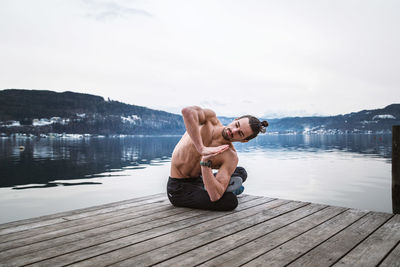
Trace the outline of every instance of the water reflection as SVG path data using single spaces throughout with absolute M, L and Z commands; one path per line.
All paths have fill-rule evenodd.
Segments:
M 391 158 L 391 135 L 355 135 L 270 135 L 260 136 L 248 143 L 240 144 L 235 145 L 239 151 L 270 150 L 291 151 L 304 151 L 308 152 L 329 151 L 336 151 L 353 152 L 369 156 L 376 157 Z
M 131 137 L 125 137 L 66 139 L 45 138 L 40 139 L 34 138 L 4 138 L 0 140 L 1 147 L 0 162 L 0 187 L 7 187 L 30 184 L 39 184 L 49 187 L 54 185 L 50 181 L 100 177 L 99 173 L 119 171 L 125 168 L 134 169 L 141 169 L 151 165 L 156 165 L 168 161 L 175 145 L 179 141 L 179 136 L 159 137 Z M 25 146 L 24 150 L 19 149 L 20 146 Z
M 4 138 L 0 139 L 1 152 L 0 157 L 0 187 L 33 188 L 20 186 L 34 184 L 35 188 L 42 187 L 49 187 L 63 185 L 83 185 L 78 183 L 65 184 L 61 183 L 56 184 L 51 182 L 58 180 L 67 180 L 85 178 L 96 178 L 103 177 L 105 172 L 114 172 L 126 169 L 142 169 L 148 166 L 157 166 L 169 161 L 171 154 L 180 137 L 176 136 L 128 136 L 124 137 L 92 138 L 74 138 L 70 139 L 60 138 Z M 354 152 L 361 155 L 371 157 L 381 157 L 390 161 L 391 153 L 391 135 L 263 135 L 245 144 L 235 143 L 238 152 L 245 153 L 260 151 L 272 151 L 276 153 L 266 153 L 265 157 L 273 156 L 277 158 L 300 157 L 313 154 L 302 152 L 322 152 L 331 151 Z M 19 148 L 23 146 L 23 151 Z
M 75 186 L 80 185 L 78 186 L 85 185 L 96 185 L 101 184 L 103 183 L 95 182 L 87 182 L 69 183 L 61 183 L 50 182 L 48 183 L 43 185 L 17 186 L 12 188 L 16 190 L 29 189 L 46 188 L 60 186 Z
M 181 136 L 158 137 L 131 137 L 43 139 L 29 138 L 0 138 L 0 188 L 0 223 L 113 202 L 153 194 L 165 192 L 169 168 L 170 155 Z M 245 144 L 235 143 L 240 159 L 239 164 L 247 169 L 249 177 L 245 185 L 246 194 L 281 198 L 378 211 L 391 212 L 391 164 L 391 135 L 263 135 Z M 20 146 L 26 148 L 21 151 Z

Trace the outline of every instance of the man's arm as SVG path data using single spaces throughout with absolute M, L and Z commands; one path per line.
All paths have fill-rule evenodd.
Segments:
M 231 176 L 235 170 L 237 166 L 238 162 L 238 157 L 233 151 L 229 151 L 223 154 L 224 162 L 221 166 L 215 178 L 213 174 L 211 168 L 204 166 L 201 167 L 202 176 L 203 178 L 203 182 L 210 198 L 212 202 L 219 200 L 225 192 L 230 180 Z M 202 161 L 207 161 L 210 157 L 203 158 L 202 157 Z
M 224 145 L 216 147 L 205 147 L 200 133 L 200 125 L 204 124 L 208 120 L 212 121 L 214 124 L 217 119 L 215 112 L 209 109 L 203 109 L 196 106 L 186 107 L 186 108 L 182 109 L 182 113 L 185 125 L 187 132 L 191 138 L 198 152 L 202 155 L 218 154 L 224 151 L 228 148 L 228 145 Z

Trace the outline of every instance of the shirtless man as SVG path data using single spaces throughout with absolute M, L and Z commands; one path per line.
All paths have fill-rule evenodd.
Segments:
M 238 204 L 236 195 L 231 192 L 226 192 L 232 174 L 237 170 L 238 158 L 237 153 L 232 142 L 247 142 L 251 139 L 257 136 L 260 131 L 265 133 L 265 129 L 268 125 L 267 121 L 260 122 L 257 118 L 247 115 L 236 119 L 227 126 L 223 126 L 216 116 L 215 112 L 209 109 L 203 109 L 196 106 L 183 108 L 182 113 L 186 129 L 187 130 L 176 146 L 172 155 L 170 176 L 168 181 L 167 190 L 168 196 L 171 203 L 176 206 L 213 210 L 222 210 L 226 211 L 235 209 Z M 214 176 L 212 169 L 218 169 L 218 173 Z

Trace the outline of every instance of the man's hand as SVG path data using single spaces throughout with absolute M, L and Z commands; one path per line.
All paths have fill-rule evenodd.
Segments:
M 203 147 L 202 151 L 200 153 L 202 156 L 202 161 L 206 161 L 219 154 L 222 153 L 228 149 L 229 149 L 229 145 L 220 145 L 222 146 L 212 147 Z

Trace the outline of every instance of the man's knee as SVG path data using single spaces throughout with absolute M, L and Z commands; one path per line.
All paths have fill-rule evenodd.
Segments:
M 235 170 L 233 174 L 231 175 L 234 176 L 238 176 L 242 178 L 243 182 L 246 181 L 247 177 L 247 170 L 246 172 L 245 168 L 238 166 Z
M 222 211 L 231 211 L 235 209 L 238 205 L 238 201 L 236 195 L 230 192 L 224 194 L 223 199 L 224 202 L 222 206 Z

